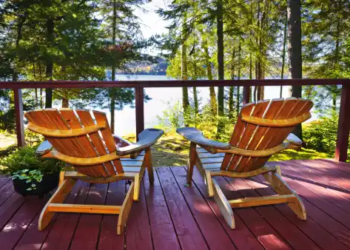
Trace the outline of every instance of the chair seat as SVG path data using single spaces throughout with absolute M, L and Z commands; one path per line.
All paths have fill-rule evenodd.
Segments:
M 207 170 L 219 170 L 221 166 L 222 162 L 224 158 L 225 153 L 212 154 L 203 148 L 199 147 L 197 147 L 196 151 L 204 169 Z
M 128 158 L 122 158 L 120 159 L 124 170 L 126 172 L 139 172 L 144 160 L 145 153 L 143 150 L 138 157 L 134 159 Z

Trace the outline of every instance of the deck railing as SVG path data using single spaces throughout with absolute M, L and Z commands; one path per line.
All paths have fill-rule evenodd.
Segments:
M 336 148 L 335 156 L 335 160 L 344 162 L 347 158 L 347 151 L 349 139 L 350 123 L 350 79 L 286 79 L 282 80 L 272 79 L 270 80 L 206 80 L 190 80 L 184 81 L 178 80 L 156 81 L 66 81 L 49 81 L 37 82 L 33 81 L 11 82 L 0 82 L 0 88 L 11 89 L 14 91 L 16 121 L 16 129 L 18 146 L 22 146 L 25 144 L 24 137 L 23 111 L 22 98 L 22 89 L 27 88 L 117 88 L 125 87 L 130 88 L 135 88 L 136 125 L 136 133 L 139 134 L 144 128 L 144 88 L 155 88 L 160 87 L 164 88 L 179 87 L 185 87 L 233 86 L 240 86 L 244 88 L 243 97 L 243 103 L 249 102 L 250 90 L 250 86 L 295 86 L 318 85 L 342 85 L 341 98 Z

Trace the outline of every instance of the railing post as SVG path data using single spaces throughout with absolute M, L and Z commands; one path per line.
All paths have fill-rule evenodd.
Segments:
M 22 93 L 22 90 L 20 89 L 13 89 L 14 93 L 15 114 L 16 127 L 17 141 L 17 145 L 18 147 L 22 147 L 25 146 L 24 130 L 23 113 Z
M 135 97 L 136 115 L 136 135 L 138 138 L 138 136 L 144 129 L 144 91 L 143 87 L 136 87 L 135 90 Z
M 342 87 L 341 95 L 341 99 L 339 115 L 338 126 L 337 139 L 335 155 L 335 160 L 338 161 L 345 162 L 347 159 L 347 153 L 349 140 L 350 124 L 350 116 L 349 118 L 350 110 L 350 85 L 346 84 L 347 85 L 343 84 Z
M 246 104 L 250 102 L 250 86 L 244 86 L 243 91 L 243 104 Z

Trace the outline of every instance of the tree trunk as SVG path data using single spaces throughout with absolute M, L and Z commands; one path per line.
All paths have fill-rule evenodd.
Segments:
M 288 28 L 289 46 L 288 51 L 289 49 L 290 68 L 290 72 L 292 79 L 302 79 L 302 58 L 301 35 L 301 0 L 288 0 Z M 292 97 L 302 98 L 302 86 L 292 86 Z M 302 129 L 301 124 L 297 126 L 293 132 L 295 134 L 302 140 Z
M 230 86 L 229 89 L 229 100 L 228 104 L 229 112 L 229 118 L 233 118 L 234 106 L 234 86 Z M 231 79 L 234 80 L 235 78 L 235 56 L 236 52 L 234 47 L 232 53 L 231 68 Z
M 198 99 L 196 86 L 194 86 L 193 89 L 194 108 L 195 114 L 196 116 L 199 112 L 198 105 Z M 197 68 L 196 59 L 194 55 L 193 57 L 193 61 L 194 75 L 193 80 L 197 80 Z
M 182 42 L 181 61 L 181 74 L 182 80 L 188 80 L 187 58 L 187 47 L 185 39 L 185 35 L 184 33 L 185 27 L 184 27 L 187 20 L 186 14 L 185 14 L 183 22 L 183 28 L 182 32 L 183 32 Z M 186 87 L 182 87 L 182 101 L 183 111 L 185 115 L 184 123 L 185 121 L 185 126 L 189 126 L 189 122 L 187 118 L 187 114 L 189 106 L 189 99 L 188 88 Z
M 204 40 L 203 43 L 203 48 L 205 55 L 205 61 L 207 72 L 207 76 L 208 80 L 213 80 L 212 70 L 209 53 L 208 44 L 207 40 Z M 217 114 L 217 102 L 216 98 L 215 87 L 214 86 L 210 86 L 209 88 L 210 96 L 210 105 L 213 116 L 216 116 Z
M 286 48 L 287 34 L 288 20 L 288 16 L 286 12 L 286 16 L 284 26 L 283 43 L 282 59 L 281 74 L 281 79 L 284 79 L 284 74 L 285 62 Z M 280 98 L 282 98 L 283 94 L 283 86 L 280 86 Z
M 238 47 L 238 74 L 237 76 L 239 81 L 241 78 L 241 39 L 239 36 Z M 237 116 L 238 118 L 239 114 L 240 110 L 239 111 L 240 103 L 240 88 L 241 87 L 237 86 L 236 97 L 236 108 Z
M 110 103 L 111 123 L 111 131 L 113 135 L 115 132 L 115 105 L 116 99 L 115 95 L 114 90 L 113 88 L 109 90 L 110 94 Z M 117 0 L 113 0 L 113 15 L 112 26 L 113 24 L 112 31 L 112 39 L 113 47 L 116 43 L 116 29 L 117 9 Z M 115 81 L 116 66 L 115 59 L 113 58 L 111 70 L 111 80 L 114 81 Z
M 224 80 L 224 50 L 223 19 L 223 4 L 222 0 L 217 0 L 217 47 L 218 75 L 218 80 Z M 224 114 L 224 87 L 218 87 L 218 112 L 219 116 L 223 116 Z
M 47 40 L 49 44 L 49 46 L 52 46 L 54 41 L 54 20 L 50 17 L 49 16 L 46 22 L 47 28 Z M 46 61 L 46 69 L 45 73 L 46 77 L 48 80 L 52 80 L 53 74 L 53 61 L 51 57 L 48 57 Z M 45 99 L 46 97 L 45 104 L 45 108 L 52 108 L 52 98 L 53 90 L 50 88 L 46 88 L 45 90 L 46 94 Z

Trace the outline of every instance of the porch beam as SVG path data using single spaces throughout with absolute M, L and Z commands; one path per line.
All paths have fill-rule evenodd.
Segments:
M 350 120 L 349 116 L 350 112 L 350 85 L 348 84 L 343 84 L 342 87 L 341 95 L 341 99 L 338 124 L 337 139 L 335 155 L 335 160 L 338 161 L 342 162 L 346 162 L 347 158 L 348 145 L 349 141 L 350 124 Z
M 138 139 L 138 135 L 144 130 L 144 88 L 142 87 L 136 87 L 135 90 L 135 98 L 136 116 L 136 135 Z
M 251 90 L 250 86 L 244 86 L 243 91 L 243 103 L 244 105 L 250 102 L 250 94 Z
M 23 110 L 22 91 L 21 89 L 14 89 L 14 94 L 15 114 L 16 128 L 17 142 L 17 146 L 20 147 L 24 147 L 25 145 L 24 128 L 23 115 L 24 117 Z

